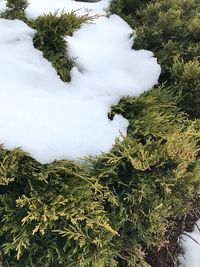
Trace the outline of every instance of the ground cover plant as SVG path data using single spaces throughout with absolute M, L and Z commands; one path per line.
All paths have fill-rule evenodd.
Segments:
M 123 1 L 119 0 L 112 0 L 109 11 L 123 17 L 132 27 L 135 31 L 136 36 L 133 47 L 136 49 L 148 49 L 154 52 L 154 53 L 162 67 L 162 73 L 160 77 L 160 82 L 165 84 L 169 91 L 173 92 L 180 97 L 179 102 L 180 107 L 192 117 L 199 118 L 200 114 L 199 108 L 200 102 L 200 70 L 199 59 L 200 49 L 199 36 L 200 26 L 199 18 L 200 6 L 198 0 L 175 0 L 159 0 L 147 1 L 127 0 Z
M 190 120 L 198 116 L 199 92 L 199 70 L 198 53 L 199 45 L 196 38 L 192 39 L 190 52 L 186 48 L 190 36 L 182 36 L 183 23 L 180 18 L 187 16 L 195 26 L 191 34 L 195 35 L 197 28 L 196 21 L 198 5 L 197 1 L 141 1 L 133 0 L 121 1 L 113 0 L 109 9 L 125 18 L 136 31 L 135 47 L 153 50 L 162 66 L 162 73 L 159 85 L 137 97 L 123 97 L 118 104 L 113 106 L 108 116 L 111 122 L 116 114 L 120 114 L 129 121 L 126 137 L 122 135 L 115 143 L 109 152 L 77 162 L 66 160 L 59 160 L 46 164 L 42 164 L 20 149 L 9 150 L 0 145 L 0 265 L 4 267 L 24 266 L 29 267 L 57 266 L 66 267 L 145 267 L 149 266 L 146 259 L 145 252 L 152 249 L 165 247 L 168 241 L 165 234 L 169 225 L 169 220 L 183 217 L 191 207 L 193 198 L 199 191 L 200 164 L 199 153 L 200 125 L 199 120 Z M 69 81 L 73 60 L 66 55 L 67 44 L 64 39 L 65 35 L 70 35 L 85 22 L 91 22 L 91 17 L 87 15 L 79 16 L 74 13 L 51 13 L 31 20 L 26 17 L 25 11 L 28 2 L 8 0 L 6 9 L 2 18 L 23 20 L 37 31 L 33 43 L 53 65 L 63 81 Z M 166 29 L 167 19 L 175 19 L 175 25 Z M 183 40 L 183 50 L 180 49 L 181 43 L 176 40 L 177 30 Z M 149 27 L 156 14 L 158 24 L 152 23 L 153 27 Z M 188 8 L 188 13 L 180 13 L 183 8 Z M 176 5 L 173 14 L 170 4 Z
M 110 225 L 103 206 L 105 201 L 115 203 L 115 198 L 109 190 L 98 182 L 98 177 L 93 177 L 86 171 L 88 170 L 69 161 L 61 161 L 46 165 L 42 165 L 32 159 L 19 149 L 12 151 L 7 151 L 1 147 L 1 194 L 0 198 L 1 206 L 1 245 L 3 257 L 2 262 L 3 266 L 106 266 L 104 265 L 112 266 L 113 257 L 115 249 L 111 249 L 111 240 L 117 233 Z
M 135 36 L 134 49 L 146 48 L 153 51 L 162 67 L 162 72 L 160 78 L 160 82 L 164 91 L 169 91 L 177 100 L 178 105 L 182 111 L 186 112 L 191 119 L 197 118 L 197 125 L 199 116 L 200 77 L 199 72 L 200 68 L 199 61 L 200 48 L 198 35 L 199 29 L 199 14 L 200 6 L 199 1 L 151 1 L 144 1 L 126 0 L 128 1 L 112 0 L 110 7 L 110 12 L 117 14 L 127 21 L 136 31 L 132 34 Z M 173 250 L 171 255 L 168 255 L 169 259 L 171 256 L 170 266 L 176 264 L 176 260 L 173 254 L 178 248 L 174 249 L 178 238 L 176 231 L 180 233 L 176 226 L 173 234 L 172 232 L 172 244 Z M 123 99 L 116 110 L 120 113 L 121 107 L 129 112 L 136 109 L 130 103 L 130 99 Z M 157 266 L 159 266 L 159 259 L 150 261 Z M 161 265 L 166 264 L 162 259 L 161 254 Z M 184 229 L 185 218 L 180 220 L 184 222 L 182 228 Z M 195 215 L 193 222 L 198 219 Z M 179 221 L 180 226 L 180 221 L 178 218 L 175 224 Z M 198 188 L 194 190 L 198 193 Z M 176 236 L 175 242 L 173 236 Z
M 119 207 L 110 209 L 111 221 L 118 217 L 118 222 L 124 243 L 125 253 L 131 251 L 138 243 L 147 248 L 155 248 L 160 249 L 167 244 L 165 233 L 168 226 L 167 220 L 171 217 L 180 217 L 187 213 L 192 199 L 199 190 L 199 168 L 198 149 L 199 131 L 198 126 L 190 122 L 184 113 L 181 113 L 177 107 L 176 102 L 163 88 L 157 88 L 145 94 L 138 98 L 133 98 L 129 97 L 121 100 L 117 106 L 113 107 L 112 113 L 119 112 L 129 120 L 130 124 L 128 130 L 128 135 L 123 142 L 117 142 L 110 153 L 104 154 L 98 158 L 95 164 L 95 173 L 99 173 L 111 190 L 119 199 Z M 138 266 L 130 263 L 128 266 Z
M 1 61 L 0 69 L 2 86 L 0 91 L 1 95 L 0 114 L 6 114 L 0 118 L 4 127 L 0 134 L 0 138 L 6 147 L 12 149 L 19 146 L 41 162 L 46 163 L 58 159 L 74 159 L 87 156 L 96 155 L 102 151 L 108 151 L 121 132 L 125 134 L 129 122 L 120 115 L 114 116 L 113 121 L 109 120 L 107 114 L 110 110 L 111 105 L 117 103 L 122 95 L 138 95 L 151 87 L 157 82 L 160 72 L 160 67 L 150 51 L 141 50 L 136 53 L 131 49 L 129 34 L 133 31 L 122 19 L 116 16 L 109 17 L 101 16 L 92 23 L 86 23 L 78 30 L 74 31 L 73 36 L 66 36 L 68 58 L 75 58 L 75 65 L 71 71 L 72 82 L 65 82 L 61 80 L 51 62 L 45 59 L 42 51 L 35 48 L 33 44 L 36 36 L 40 33 L 42 42 L 48 39 L 43 29 L 36 31 L 20 20 L 0 19 L 0 33 L 2 37 L 0 41 Z M 34 8 L 35 0 L 27 9 L 29 20 L 37 21 L 41 19 L 43 11 L 53 14 L 56 7 L 41 9 L 39 0 Z M 52 50 L 49 49 L 50 44 L 43 45 L 42 49 L 51 54 L 57 41 L 62 47 L 62 36 L 55 35 L 56 41 L 51 37 Z M 73 5 L 77 5 L 76 1 L 66 0 Z M 29 135 L 25 135 L 26 129 L 29 129 Z M 65 69 L 62 73 L 67 74 L 69 70 Z M 112 79 L 116 74 L 118 79 Z M 11 124 L 6 122 L 8 117 Z M 8 73 L 12 80 L 7 78 Z M 58 2 L 52 2 L 58 6 Z M 12 62 L 9 67 L 8 61 Z M 11 108 L 6 104 L 10 103 Z M 15 135 L 10 134 L 15 131 Z M 82 2 L 78 4 L 85 5 Z M 134 91 L 132 88 L 134 83 Z
M 67 50 L 67 44 L 64 38 L 66 35 L 71 36 L 75 30 L 79 29 L 82 24 L 87 22 L 92 21 L 92 17 L 87 16 L 89 15 L 77 16 L 73 11 L 70 13 L 66 13 L 64 12 L 60 14 L 56 13 L 52 14 L 52 13 L 39 17 L 31 23 L 32 27 L 37 30 L 34 40 L 34 46 L 38 49 L 42 51 L 45 58 L 52 63 L 58 74 L 63 81 L 70 81 L 70 72 L 74 64 L 74 59 L 68 57 L 66 52 Z
M 25 10 L 28 6 L 28 2 L 25 0 L 19 0 L 15 1 L 11 0 L 6 2 L 6 9 L 1 16 L 9 19 L 19 19 L 24 21 L 28 21 L 27 20 L 25 13 Z
M 19 19 L 27 23 L 31 27 L 37 31 L 34 38 L 34 46 L 43 52 L 43 56 L 49 61 L 50 61 L 60 77 L 64 81 L 70 81 L 70 71 L 74 65 L 74 59 L 69 57 L 67 54 L 67 43 L 64 39 L 65 35 L 71 36 L 75 30 L 79 29 L 82 24 L 87 22 L 91 22 L 93 18 L 87 15 L 79 16 L 78 17 L 74 11 L 70 13 L 65 13 L 64 11 L 60 13 L 56 12 L 41 16 L 34 20 L 27 19 L 25 14 L 25 10 L 29 3 L 25 0 L 15 1 L 11 0 L 6 3 L 6 9 L 1 16 L 7 19 Z

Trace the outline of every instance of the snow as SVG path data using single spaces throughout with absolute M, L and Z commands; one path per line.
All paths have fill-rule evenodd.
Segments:
M 180 264 L 179 267 L 200 267 L 200 224 L 200 219 L 197 223 L 197 226 L 195 226 L 193 232 L 191 233 L 186 233 L 190 236 L 183 235 L 181 236 L 180 241 L 180 245 L 183 250 L 184 253 L 184 257 L 183 255 L 179 255 L 178 260 Z M 196 242 L 194 241 L 195 239 L 196 241 Z
M 133 40 L 129 38 L 132 29 L 118 16 L 114 15 L 109 17 L 102 16 L 92 24 L 86 24 L 71 37 L 65 37 L 68 44 L 68 52 L 70 56 L 76 58 L 76 66 L 71 71 L 72 80 L 69 84 L 61 81 L 52 65 L 43 57 L 42 53 L 33 47 L 33 37 L 35 32 L 24 23 L 17 20 L 12 21 L 0 19 L 0 77 L 1 81 L 0 96 L 0 143 L 3 143 L 8 150 L 19 146 L 40 162 L 45 163 L 58 159 L 78 159 L 89 155 L 96 156 L 102 151 L 107 152 L 120 134 L 126 135 L 128 121 L 118 114 L 111 122 L 107 116 L 111 106 L 119 101 L 121 97 L 129 95 L 136 96 L 149 89 L 157 83 L 160 72 L 160 67 L 151 52 L 143 50 L 135 51 L 131 49 Z M 107 1 L 101 1 L 97 3 L 85 3 L 63 0 L 58 1 L 52 0 L 34 0 L 30 2 L 30 6 L 27 12 L 30 16 L 35 17 L 45 12 L 52 11 L 65 6 L 70 9 L 70 5 L 74 6 L 90 7 L 102 13 Z
M 67 0 L 61 0 L 57 1 L 53 0 L 31 0 L 26 12 L 28 17 L 33 18 L 35 18 L 45 13 L 54 12 L 57 10 L 68 12 L 72 11 L 70 10 L 75 10 L 79 14 L 90 13 L 91 15 L 100 14 L 105 14 L 105 12 L 109 4 L 109 0 L 104 0 L 97 2 L 92 3 L 86 2 L 82 2 Z
M 60 11 L 64 10 L 65 12 L 69 12 L 73 10 L 80 14 L 90 13 L 91 15 L 100 14 L 105 14 L 107 9 L 109 5 L 109 0 L 104 0 L 96 2 L 90 3 L 92 2 L 85 2 L 70 0 L 29 0 L 29 5 L 26 11 L 26 13 L 28 17 L 33 19 L 41 15 L 51 12 Z M 6 1 L 4 0 L 0 2 L 0 9 L 4 9 L 6 5 Z

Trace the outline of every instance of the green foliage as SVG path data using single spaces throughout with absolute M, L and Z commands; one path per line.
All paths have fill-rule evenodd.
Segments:
M 165 82 L 176 93 L 180 96 L 180 107 L 192 117 L 199 117 L 200 89 L 199 77 L 197 81 L 196 79 L 197 68 L 192 78 L 193 69 L 198 67 L 196 62 L 199 62 L 200 48 L 199 38 L 200 30 L 200 19 L 199 15 L 200 11 L 200 5 L 198 0 L 165 0 L 139 1 L 136 5 L 134 0 L 125 1 L 117 0 L 113 0 L 110 7 L 110 11 L 121 16 L 130 24 L 132 28 L 136 30 L 134 45 L 134 49 L 147 49 L 153 51 L 162 67 L 162 73 L 160 79 L 161 82 Z M 183 73 L 178 77 L 175 75 L 173 65 L 177 58 L 182 62 L 190 73 L 190 84 L 184 84 L 183 81 L 185 78 Z M 135 8 L 127 8 L 132 4 Z
M 110 219 L 122 238 L 124 249 L 130 251 L 139 244 L 145 247 L 160 247 L 164 245 L 166 241 L 164 236 L 167 225 L 167 219 L 171 216 L 181 216 L 186 212 L 193 197 L 200 187 L 200 162 L 198 159 L 198 143 L 200 136 L 197 124 L 189 121 L 185 115 L 181 113 L 176 106 L 176 102 L 171 95 L 161 88 L 157 88 L 139 97 L 133 97 L 123 98 L 117 106 L 113 107 L 111 117 L 116 113 L 120 113 L 129 120 L 128 136 L 121 141 L 118 140 L 109 153 L 103 154 L 94 161 L 94 173 L 100 177 L 118 199 L 119 207 L 108 207 Z
M 140 96 L 123 98 L 118 105 L 113 107 L 110 115 L 111 119 L 116 113 L 121 114 L 129 120 L 128 137 L 117 141 L 109 153 L 105 153 L 95 159 L 90 159 L 90 164 L 82 165 L 68 161 L 57 161 L 50 164 L 41 164 L 32 159 L 25 153 L 19 149 L 8 151 L 0 147 L 0 219 L 0 242 L 3 258 L 3 267 L 41 266 L 104 267 L 116 267 L 119 261 L 127 261 L 129 267 L 146 267 L 144 248 L 153 246 L 160 247 L 166 244 L 165 235 L 169 216 L 183 215 L 189 207 L 192 198 L 199 189 L 200 161 L 198 160 L 199 122 L 192 122 L 178 109 L 176 104 L 177 100 L 166 91 L 159 87 Z
M 7 267 L 107 267 L 117 267 L 122 262 L 127 262 L 129 267 L 148 267 L 145 258 L 144 249 L 154 246 L 158 248 L 166 244 L 165 235 L 169 216 L 181 216 L 187 211 L 193 197 L 199 190 L 200 165 L 199 154 L 200 120 L 192 122 L 177 106 L 178 104 L 193 117 L 199 117 L 200 91 L 200 71 L 199 60 L 200 48 L 198 40 L 200 31 L 198 1 L 192 0 L 177 1 L 167 0 L 113 0 L 109 9 L 125 18 L 136 31 L 135 48 L 144 48 L 153 50 L 163 68 L 161 80 L 166 83 L 138 97 L 123 97 L 117 106 L 113 106 L 109 116 L 111 120 L 117 113 L 129 120 L 128 137 L 117 140 L 110 152 L 101 154 L 98 158 L 86 160 L 81 165 L 67 160 L 53 162 L 49 164 L 41 164 L 19 149 L 8 151 L 0 145 L 0 266 Z M 78 16 L 73 12 L 66 14 L 65 12 L 43 15 L 32 21 L 27 19 L 25 15 L 26 1 L 22 0 L 13 1 L 8 0 L 6 9 L 2 16 L 9 19 L 20 19 L 36 30 L 34 46 L 43 52 L 45 58 L 50 61 L 63 81 L 69 81 L 74 60 L 68 57 L 65 36 L 70 35 L 84 23 L 89 22 L 93 19 L 87 15 Z
M 183 62 L 185 61 L 178 59 L 180 58 L 175 58 L 171 70 L 171 76 L 173 77 L 174 81 L 174 89 L 176 93 L 181 95 L 181 105 L 186 112 L 190 114 L 191 117 L 195 117 L 200 118 L 200 63 L 198 59 L 196 58 L 187 62 Z
M 112 0 L 110 6 L 110 12 L 113 13 L 114 13 L 120 16 L 124 19 L 129 23 L 132 24 L 133 22 L 133 15 L 136 16 L 136 12 L 139 8 L 143 7 L 146 3 L 150 2 L 150 0 Z
M 69 57 L 67 53 L 67 47 L 66 36 L 72 36 L 73 32 L 81 27 L 81 24 L 91 22 L 95 18 L 88 15 L 77 16 L 74 10 L 70 13 L 60 12 L 51 13 L 44 15 L 40 16 L 34 20 L 30 20 L 26 17 L 25 10 L 27 8 L 28 4 L 27 0 L 7 0 L 6 9 L 1 15 L 2 18 L 11 19 L 17 19 L 22 20 L 27 23 L 30 27 L 34 28 L 36 31 L 33 42 L 35 47 L 43 52 L 43 56 L 50 62 L 56 70 L 61 79 L 66 82 L 71 80 L 70 73 L 71 70 L 74 65 L 74 59 Z
M 63 81 L 70 81 L 70 71 L 74 64 L 74 60 L 68 57 L 67 52 L 67 44 L 65 39 L 66 35 L 71 36 L 75 30 L 77 30 L 83 23 L 91 21 L 92 17 L 85 15 L 81 16 L 77 16 L 73 10 L 71 13 L 66 13 L 62 12 L 59 14 L 58 12 L 54 13 L 50 13 L 46 15 L 41 16 L 32 22 L 32 27 L 37 30 L 36 34 L 34 38 L 34 46 L 38 49 L 42 51 L 45 58 L 50 61 L 55 68 L 58 74 Z
M 4 18 L 11 19 L 19 19 L 25 21 L 27 20 L 25 14 L 25 9 L 26 9 L 28 5 L 28 1 L 26 0 L 7 0 L 6 5 L 6 10 L 0 15 Z
M 115 206 L 116 202 L 115 198 L 107 188 L 99 183 L 99 180 L 88 173 L 87 169 L 77 165 L 69 161 L 61 161 L 46 165 L 40 164 L 32 159 L 19 149 L 10 152 L 5 150 L 1 146 L 1 164 L 0 168 L 2 176 L 0 191 L 0 216 L 1 220 L 0 225 L 0 231 L 2 252 L 4 257 L 4 266 L 42 266 L 97 266 L 116 266 L 114 261 L 115 249 L 111 247 L 113 237 L 119 234 L 110 226 L 108 218 L 104 209 L 104 202 L 111 203 Z

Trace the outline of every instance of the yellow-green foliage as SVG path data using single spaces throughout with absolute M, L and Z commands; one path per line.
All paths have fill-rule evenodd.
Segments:
M 200 67 L 198 59 L 199 51 L 198 35 L 199 31 L 198 1 L 192 0 L 177 1 L 167 0 L 112 0 L 111 10 L 123 16 L 137 31 L 135 47 L 153 50 L 161 63 L 163 70 L 161 80 L 167 83 L 139 96 L 122 98 L 118 105 L 113 106 L 109 116 L 111 120 L 115 114 L 121 114 L 129 121 L 128 136 L 116 141 L 110 152 L 101 154 L 98 158 L 87 159 L 80 164 L 68 160 L 58 161 L 48 164 L 40 164 L 20 149 L 9 151 L 0 146 L 0 267 L 120 267 L 127 263 L 129 267 L 148 267 L 143 249 L 162 246 L 166 243 L 165 234 L 169 216 L 181 216 L 186 212 L 194 195 L 199 192 L 200 180 L 199 140 L 200 120 L 192 121 L 179 109 L 178 104 L 192 116 L 198 117 Z M 27 19 L 25 15 L 26 1 L 21 0 L 15 1 L 7 0 L 7 9 L 2 16 L 9 19 L 19 18 L 26 22 L 37 31 L 34 40 L 34 44 L 54 66 L 63 81 L 71 79 L 69 73 L 74 61 L 66 56 L 67 45 L 63 37 L 70 35 L 84 23 L 93 19 L 88 16 L 78 16 L 73 12 L 67 14 L 63 12 L 44 15 L 33 21 Z
M 162 87 L 146 93 L 139 97 L 133 97 L 123 98 L 117 106 L 113 107 L 110 117 L 117 113 L 121 114 L 129 120 L 128 136 L 122 141 L 118 140 L 109 153 L 103 154 L 94 161 L 94 173 L 99 175 L 104 182 L 118 199 L 119 206 L 115 207 L 109 206 L 109 215 L 114 227 L 118 230 L 123 241 L 124 250 L 130 251 L 138 244 L 142 244 L 148 247 L 159 247 L 164 245 L 166 241 L 164 236 L 167 225 L 167 219 L 171 216 L 181 216 L 186 212 L 191 201 L 195 193 L 199 191 L 200 181 L 200 161 L 198 158 L 199 127 L 197 123 L 191 123 L 184 114 L 180 112 L 176 106 L 176 102 Z
M 50 61 L 60 77 L 64 81 L 70 81 L 70 71 L 74 64 L 74 59 L 67 57 L 67 44 L 65 39 L 66 35 L 71 36 L 75 30 L 79 29 L 82 24 L 91 21 L 93 17 L 87 16 L 89 15 L 77 16 L 73 11 L 70 13 L 66 13 L 62 12 L 59 14 L 58 12 L 54 13 L 50 13 L 39 17 L 31 23 L 32 27 L 37 30 L 34 39 L 34 46 L 38 49 L 42 51 L 45 58 Z
M 87 23 L 92 21 L 95 18 L 88 15 L 88 14 L 80 16 L 76 15 L 75 11 L 68 13 L 58 11 L 54 13 L 45 14 L 41 16 L 34 20 L 31 20 L 26 17 L 25 11 L 28 5 L 27 0 L 8 0 L 6 5 L 6 9 L 1 15 L 2 18 L 11 19 L 18 19 L 22 20 L 37 31 L 34 37 L 33 43 L 35 47 L 43 52 L 43 56 L 50 62 L 51 62 L 57 73 L 63 81 L 71 81 L 70 72 L 74 64 L 74 59 L 69 57 L 67 54 L 67 43 L 65 39 L 66 36 L 71 36 L 75 30 L 79 29 L 83 23 Z
M 162 246 L 166 243 L 164 235 L 167 225 L 167 219 L 171 216 L 182 215 L 187 210 L 194 195 L 199 189 L 200 164 L 198 159 L 199 123 L 192 122 L 176 107 L 176 100 L 162 88 L 157 88 L 139 97 L 134 97 L 123 98 L 118 105 L 112 108 L 111 117 L 116 113 L 120 113 L 129 120 L 128 136 L 121 141 L 118 140 L 109 153 L 105 153 L 94 159 L 86 160 L 83 165 L 65 160 L 43 165 L 33 159 L 19 149 L 8 151 L 0 147 L 0 243 L 3 262 L 3 266 L 28 266 L 39 266 L 106 267 L 116 267 L 118 262 L 125 259 L 133 267 L 148 266 L 145 261 L 142 247 Z
M 1 175 L 0 198 L 0 229 L 2 253 L 4 257 L 4 266 L 27 266 L 81 266 L 115 266 L 114 262 L 115 249 L 111 249 L 112 245 L 112 238 L 118 234 L 111 226 L 103 205 L 106 202 L 116 206 L 116 199 L 106 187 L 100 184 L 98 178 L 89 174 L 87 169 L 68 161 L 61 161 L 46 165 L 40 164 L 32 159 L 19 149 L 9 152 L 0 147 L 1 162 L 0 171 Z
M 174 58 L 174 60 L 173 64 L 171 68 L 171 75 L 174 81 L 173 86 L 173 90 L 180 96 L 180 100 L 182 108 L 189 113 L 191 117 L 195 118 L 195 117 L 199 118 L 200 116 L 200 62 L 198 58 L 195 58 L 192 60 L 185 62 L 181 59 L 178 57 L 179 58 Z M 171 87 L 169 87 L 170 91 Z
M 111 2 L 110 11 L 123 17 L 136 31 L 134 46 L 135 49 L 147 49 L 153 51 L 158 60 L 161 65 L 162 71 L 160 81 L 165 83 L 170 86 L 169 90 L 172 91 L 180 96 L 180 107 L 192 117 L 200 117 L 200 77 L 195 74 L 199 73 L 199 66 L 200 44 L 199 40 L 200 32 L 200 4 L 199 0 L 156 0 L 150 1 L 124 0 L 112 0 Z M 177 77 L 173 66 L 177 59 L 183 64 L 184 64 L 183 69 L 187 68 L 187 70 L 190 74 L 190 82 L 185 84 L 185 72 L 182 73 Z M 133 8 L 127 8 L 131 6 Z
M 1 16 L 1 17 L 9 19 L 19 19 L 24 21 L 28 21 L 27 20 L 25 13 L 25 9 L 27 8 L 28 4 L 27 0 L 7 0 L 6 3 L 6 9 Z

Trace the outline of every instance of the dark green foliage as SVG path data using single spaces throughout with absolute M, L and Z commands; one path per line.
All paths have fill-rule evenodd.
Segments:
M 171 89 L 180 96 L 180 107 L 192 117 L 199 117 L 200 115 L 199 109 L 200 101 L 200 86 L 199 77 L 196 81 L 196 74 L 198 71 L 198 66 L 200 51 L 200 44 L 199 40 L 200 32 L 200 19 L 199 15 L 200 11 L 200 4 L 199 0 L 164 0 L 140 1 L 135 5 L 133 0 L 126 1 L 116 0 L 111 1 L 110 12 L 116 13 L 124 18 L 136 31 L 136 36 L 134 44 L 134 49 L 147 49 L 153 51 L 162 67 L 162 73 L 160 79 L 161 82 L 167 82 L 168 86 L 171 86 Z M 183 69 L 187 68 L 187 70 L 190 74 L 190 83 L 184 84 L 184 72 L 177 77 L 173 67 L 175 61 L 177 61 L 177 58 L 184 64 Z M 127 8 L 128 6 L 126 2 L 135 7 L 133 8 Z M 194 66 L 195 68 L 195 72 L 193 77 Z
M 76 15 L 75 12 L 67 13 L 62 12 L 60 15 L 57 11 L 55 14 L 50 13 L 46 15 L 41 16 L 32 22 L 32 27 L 37 30 L 37 32 L 34 38 L 34 46 L 38 49 L 42 51 L 45 58 L 49 60 L 55 68 L 58 74 L 63 81 L 70 81 L 70 71 L 74 64 L 74 60 L 68 57 L 67 52 L 67 44 L 65 39 L 66 35 L 71 36 L 76 29 L 80 28 L 81 24 L 92 20 L 92 18 L 87 15 L 79 16 Z
M 8 19 L 19 19 L 25 21 L 27 20 L 25 14 L 25 9 L 26 9 L 28 5 L 28 1 L 26 0 L 7 0 L 6 7 L 6 9 L 1 16 Z

